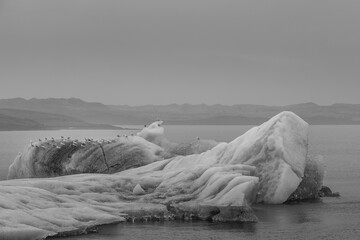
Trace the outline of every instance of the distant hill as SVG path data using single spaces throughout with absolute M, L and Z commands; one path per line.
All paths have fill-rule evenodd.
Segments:
M 360 104 L 349 104 L 339 103 L 327 106 L 323 106 L 313 103 L 305 103 L 283 106 L 273 106 L 242 104 L 228 106 L 219 104 L 213 105 L 198 104 L 200 105 L 182 104 L 133 106 L 121 105 L 106 105 L 101 103 L 91 102 L 86 102 L 80 99 L 74 98 L 67 99 L 59 98 L 38 99 L 34 98 L 28 100 L 21 98 L 15 98 L 11 99 L 0 99 L 0 108 L 5 109 L 22 110 L 40 112 L 50 114 L 57 114 L 49 118 L 44 122 L 45 115 L 38 119 L 4 112 L 3 114 L 23 119 L 29 119 L 47 127 L 56 126 L 60 126 L 65 116 L 66 118 L 64 128 L 72 124 L 78 127 L 88 124 L 129 125 L 140 125 L 147 124 L 158 119 L 164 120 L 166 124 L 177 124 L 181 125 L 185 124 L 200 125 L 258 125 L 280 112 L 286 110 L 293 111 L 309 123 L 315 125 L 345 125 L 360 124 Z
M 166 122 L 167 124 L 180 125 L 220 125 L 218 124 L 225 125 L 259 125 L 267 121 L 268 119 L 269 118 L 253 117 L 245 117 L 241 115 L 237 116 L 218 116 L 195 120 L 185 120 L 181 121 L 171 120 Z
M 14 109 L 0 109 L 0 130 L 34 130 L 57 129 L 108 129 L 117 128 L 106 124 L 98 124 L 88 123 L 78 119 L 71 117 L 59 114 L 54 114 L 35 111 L 24 110 Z
M 86 102 L 80 99 L 74 98 L 67 99 L 61 98 L 55 98 L 41 99 L 33 98 L 28 100 L 21 98 L 15 98 L 11 99 L 0 99 L 0 108 L 5 108 L 14 109 L 35 111 L 54 114 L 59 114 L 79 119 L 88 123 L 101 124 L 108 124 L 112 125 L 121 124 L 144 124 L 144 122 L 152 121 L 152 118 L 144 119 L 143 114 L 138 115 L 131 112 L 127 113 L 127 111 L 118 111 L 118 110 L 100 103 L 96 103 Z
M 9 130 L 42 130 L 46 127 L 45 126 L 37 122 L 27 119 L 23 119 L 0 114 L 0 131 Z

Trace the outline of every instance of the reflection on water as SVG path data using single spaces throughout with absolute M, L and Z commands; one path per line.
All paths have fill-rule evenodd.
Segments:
M 257 230 L 257 223 L 214 223 L 203 221 L 167 221 L 165 222 L 128 223 L 122 223 L 115 225 L 100 226 L 98 234 L 94 234 L 83 236 L 78 236 L 67 238 L 73 240 L 78 240 L 93 239 L 91 240 L 104 239 L 112 240 L 119 239 L 127 239 L 131 240 L 140 239 L 212 239 L 233 239 L 241 236 L 245 239 L 249 239 Z
M 358 216 L 360 212 L 360 203 L 355 203 L 350 207 L 353 214 L 349 214 L 344 208 L 350 210 L 348 204 L 336 204 L 323 202 L 292 205 L 279 205 L 275 206 L 263 205 L 256 205 L 254 208 L 260 220 L 258 223 L 215 223 L 200 221 L 182 221 L 160 222 L 132 223 L 122 223 L 115 225 L 100 226 L 98 234 L 93 234 L 85 236 L 79 236 L 68 238 L 72 240 L 97 239 L 105 239 L 109 240 L 122 239 L 170 239 L 174 240 L 193 239 L 296 239 L 358 239 L 360 232 L 360 225 Z M 339 199 L 331 201 L 341 201 Z
M 282 205 L 262 205 L 260 208 L 259 205 L 255 205 L 254 208 L 257 216 L 264 222 L 270 222 L 274 224 L 282 225 L 283 226 L 295 224 L 309 223 L 312 222 L 312 223 L 321 222 L 322 215 L 321 214 L 321 210 L 323 207 L 324 203 L 320 202 L 315 202 L 313 203 L 286 204 Z
M 328 198 L 323 201 L 312 203 L 303 203 L 287 205 L 254 205 L 254 210 L 259 218 L 259 223 L 214 223 L 203 221 L 179 221 L 157 222 L 123 223 L 98 227 L 100 233 L 83 236 L 78 236 L 67 238 L 72 240 L 99 239 L 113 240 L 118 239 L 170 239 L 174 240 L 193 239 L 284 239 L 358 239 L 360 232 L 360 202 L 348 203 L 342 203 L 341 198 Z

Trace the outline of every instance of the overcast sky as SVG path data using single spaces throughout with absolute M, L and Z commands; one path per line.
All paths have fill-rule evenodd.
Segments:
M 331 104 L 337 102 L 360 103 L 360 0 L 354 0 L 202 0 L 146 0 L 142 1 L 88 0 L 0 0 L 0 98 L 22 97 L 26 98 L 69 97 L 78 97 L 88 101 L 95 101 L 111 104 L 127 104 L 131 105 L 183 103 L 228 104 L 250 103 L 272 105 L 282 105 L 312 101 L 321 104 Z

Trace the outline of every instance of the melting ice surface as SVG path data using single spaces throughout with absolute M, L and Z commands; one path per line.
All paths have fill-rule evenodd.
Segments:
M 256 217 L 250 208 L 252 202 L 281 203 L 287 200 L 303 180 L 307 159 L 307 144 L 308 124 L 291 112 L 283 112 L 258 127 L 256 127 L 229 143 L 214 143 L 210 150 L 200 153 L 184 156 L 177 156 L 162 160 L 168 153 L 173 154 L 176 145 L 164 140 L 161 124 L 151 125 L 151 130 L 160 133 L 150 140 L 148 136 L 131 136 L 119 141 L 141 142 L 140 138 L 147 140 L 145 145 L 151 145 L 150 149 L 156 149 L 157 154 L 149 155 L 161 157 L 144 164 L 144 166 L 126 170 L 113 174 L 85 174 L 71 175 L 47 179 L 19 179 L 0 182 L 0 233 L 10 239 L 21 239 L 21 234 L 27 239 L 36 239 L 67 232 L 83 230 L 91 226 L 131 219 L 160 219 L 189 218 L 210 219 L 214 221 L 256 221 Z M 9 176 L 20 177 L 34 177 L 37 161 L 34 156 L 38 156 L 39 152 L 46 155 L 47 147 L 35 142 L 36 146 L 29 146 L 15 161 L 11 167 Z M 88 152 L 86 145 L 84 150 L 75 151 L 70 157 L 70 161 L 62 161 L 61 168 L 78 159 L 82 158 L 81 151 Z M 78 161 L 83 169 L 88 168 L 89 161 Z M 43 158 L 47 164 L 52 164 L 49 159 L 64 159 L 56 153 L 57 158 Z M 107 144 L 117 144 L 116 140 Z

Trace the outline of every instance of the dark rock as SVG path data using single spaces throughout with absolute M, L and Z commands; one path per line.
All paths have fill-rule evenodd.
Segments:
M 340 197 L 340 193 L 338 192 L 334 192 L 334 194 L 330 188 L 326 186 L 322 186 L 321 190 L 320 188 L 318 195 L 319 193 L 319 197 Z

